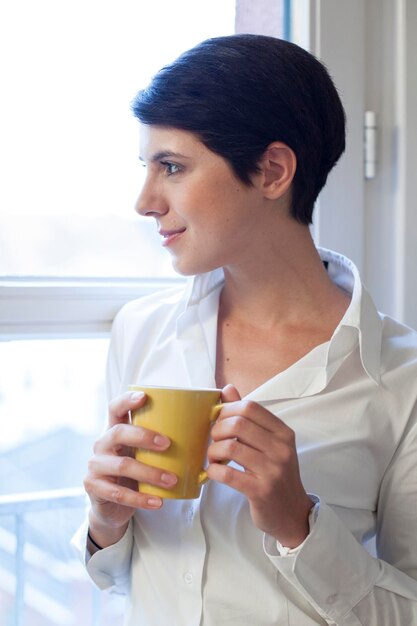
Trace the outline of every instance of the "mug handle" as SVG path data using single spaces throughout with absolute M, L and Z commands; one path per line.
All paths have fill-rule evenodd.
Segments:
M 226 403 L 219 403 L 213 407 L 211 412 L 210 419 L 211 422 L 215 422 L 217 419 L 221 410 Z M 199 474 L 198 479 L 198 485 L 201 486 L 206 483 L 209 479 L 208 475 L 206 470 L 202 470 Z M 218 461 L 223 464 L 227 464 L 228 461 L 224 460 L 225 461 Z

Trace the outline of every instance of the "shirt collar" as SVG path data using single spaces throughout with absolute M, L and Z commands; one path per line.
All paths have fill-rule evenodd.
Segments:
M 317 248 L 321 258 L 327 265 L 327 271 L 332 281 L 351 295 L 351 302 L 343 317 L 335 331 L 331 341 L 336 341 L 343 328 L 350 328 L 355 329 L 358 335 L 361 361 L 366 372 L 378 385 L 380 381 L 380 359 L 382 332 L 382 322 L 375 306 L 369 294 L 363 285 L 357 268 L 351 260 L 340 254 L 324 248 Z
M 217 268 L 216 270 L 195 276 L 190 280 L 188 290 L 186 294 L 187 304 L 188 307 L 198 304 L 224 283 L 224 273 L 222 268 Z
M 324 248 L 317 248 L 323 262 L 332 281 L 352 296 L 350 304 L 329 342 L 320 347 L 320 355 L 311 353 L 299 361 L 294 367 L 302 367 L 304 371 L 304 390 L 298 390 L 298 395 L 310 395 L 323 389 L 332 377 L 348 354 L 359 344 L 361 363 L 368 376 L 378 384 L 380 380 L 380 359 L 382 324 L 380 318 L 373 302 L 361 281 L 358 270 L 352 261 L 340 254 Z M 197 311 L 207 308 L 209 302 L 211 308 L 219 303 L 214 293 L 224 283 L 223 269 L 219 268 L 214 271 L 198 275 L 190 279 L 184 294 L 184 303 L 183 314 L 178 318 L 177 331 L 180 335 L 192 321 L 202 320 Z M 310 355 L 315 357 L 313 367 L 310 367 Z M 307 380 L 307 371 L 311 372 L 311 385 Z M 193 310 L 198 316 L 189 316 Z M 213 322 L 213 314 L 217 315 L 217 309 L 211 316 Z

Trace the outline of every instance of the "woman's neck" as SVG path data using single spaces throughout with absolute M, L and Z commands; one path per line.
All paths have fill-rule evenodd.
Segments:
M 261 246 L 257 246 L 256 256 L 248 254 L 237 267 L 224 267 L 225 283 L 221 298 L 221 306 L 222 314 L 245 323 L 249 326 L 254 325 L 265 328 L 288 324 L 295 325 L 321 319 L 329 321 L 329 317 L 340 320 L 349 303 L 349 296 L 337 287 L 329 278 L 311 237 L 308 227 L 291 220 L 289 228 L 286 223 L 285 240 L 280 241 L 276 238 L 270 238 Z

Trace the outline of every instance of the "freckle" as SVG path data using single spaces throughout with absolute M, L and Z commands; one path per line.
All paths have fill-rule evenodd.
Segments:
M 226 361 L 229 362 L 230 360 L 230 358 L 226 358 Z

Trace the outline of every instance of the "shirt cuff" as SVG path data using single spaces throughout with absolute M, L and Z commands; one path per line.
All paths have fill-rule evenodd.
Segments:
M 291 553 L 281 557 L 275 543 L 271 543 L 271 538 L 264 538 L 264 549 L 270 560 L 287 581 L 291 583 L 307 600 L 323 618 L 343 623 L 346 616 L 373 587 L 379 575 L 379 563 L 361 545 L 332 509 L 325 502 L 319 502 L 317 516 L 310 533 L 302 544 Z
M 71 542 L 72 546 L 80 559 L 86 568 L 89 575 L 95 584 L 101 589 L 105 589 L 111 587 L 116 587 L 124 590 L 130 578 L 130 569 L 133 540 L 133 524 L 131 520 L 127 529 L 123 536 L 117 543 L 97 551 L 91 556 L 87 549 L 87 535 L 89 526 L 87 518 L 74 536 Z

